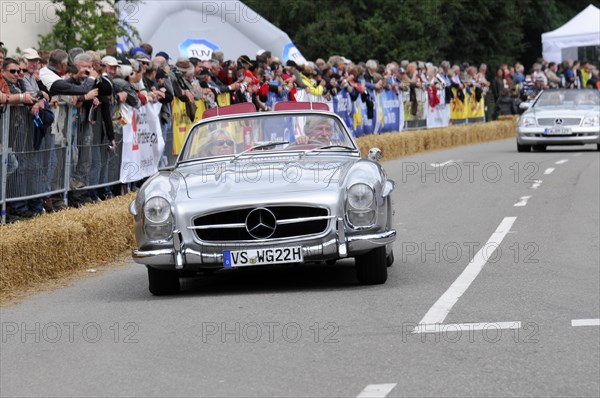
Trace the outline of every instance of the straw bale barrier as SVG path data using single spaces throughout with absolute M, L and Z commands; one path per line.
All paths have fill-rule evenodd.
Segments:
M 389 160 L 426 151 L 453 147 L 462 145 L 479 143 L 514 137 L 516 132 L 516 117 L 508 116 L 494 122 L 451 126 L 443 128 L 424 130 L 414 130 L 358 137 L 357 142 L 362 154 L 366 156 L 370 148 L 377 147 L 382 150 L 383 160 Z
M 0 226 L 0 300 L 12 297 L 15 293 L 39 283 L 69 275 L 95 266 L 99 263 L 113 261 L 122 256 L 128 256 L 128 251 L 134 248 L 133 219 L 128 212 L 128 206 L 136 194 L 129 194 L 100 203 L 92 204 L 76 209 L 71 209 L 12 224 Z M 438 129 L 409 131 L 361 137 L 357 140 L 361 151 L 365 156 L 370 148 L 378 147 L 382 150 L 385 161 L 425 151 L 514 137 L 515 133 L 515 118 L 509 118 L 495 122 L 453 126 Z
M 20 290 L 39 283 L 69 275 L 77 271 L 89 268 L 106 261 L 113 261 L 133 247 L 135 241 L 133 231 L 133 219 L 128 212 L 128 204 L 135 198 L 133 193 L 104 202 L 66 210 L 33 218 L 29 220 L 0 226 L 0 298 L 4 301 Z

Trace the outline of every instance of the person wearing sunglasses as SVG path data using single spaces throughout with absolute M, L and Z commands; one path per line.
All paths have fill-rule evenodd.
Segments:
M 11 104 L 33 104 L 34 99 L 29 93 L 24 93 L 19 84 L 19 79 L 20 67 L 18 61 L 12 58 L 5 58 L 3 62 L 2 71 L 2 79 L 4 83 L 0 82 L 1 86 L 7 86 L 1 89 L 3 93 L 0 99 L 0 104 L 8 103 Z M 6 92 L 6 88 L 8 88 L 8 93 Z
M 200 157 L 215 156 L 220 156 L 232 154 L 235 152 L 235 143 L 231 136 L 229 132 L 223 129 L 218 129 L 209 133 L 208 139 L 206 143 L 200 147 L 198 154 Z

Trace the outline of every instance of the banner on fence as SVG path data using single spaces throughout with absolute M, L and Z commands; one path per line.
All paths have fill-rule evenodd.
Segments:
M 125 104 L 121 105 L 121 114 L 127 123 L 123 127 L 123 143 L 122 160 L 120 172 L 120 181 L 123 183 L 134 182 L 152 175 L 157 172 L 158 163 L 163 153 L 164 147 L 164 141 L 161 132 L 159 117 L 161 103 L 151 104 L 149 103 L 137 109 L 133 108 Z

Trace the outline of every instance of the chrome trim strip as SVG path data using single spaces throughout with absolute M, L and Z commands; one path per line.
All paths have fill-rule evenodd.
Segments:
M 188 231 L 189 230 L 200 230 L 218 228 L 245 228 L 246 224 L 244 223 L 234 223 L 230 224 L 216 224 L 200 226 L 187 226 Z
M 312 221 L 327 220 L 335 218 L 335 216 L 316 216 L 314 217 L 303 217 L 291 219 L 287 219 L 277 220 L 277 225 L 283 225 L 296 223 L 307 222 Z

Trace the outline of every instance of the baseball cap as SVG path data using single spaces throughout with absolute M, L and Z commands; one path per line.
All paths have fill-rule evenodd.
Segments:
M 102 63 L 109 66 L 118 66 L 118 62 L 116 58 L 111 56 L 106 56 L 102 58 Z
M 135 56 L 139 53 L 145 54 L 148 59 L 150 58 L 148 54 L 147 54 L 143 48 L 139 47 L 136 47 L 131 50 L 131 56 L 135 58 Z
M 31 48 L 28 48 L 23 51 L 22 57 L 28 60 L 30 60 L 41 59 L 38 53 L 35 49 Z
M 157 53 L 156 52 L 155 56 L 160 56 L 164 58 L 168 61 L 170 60 L 170 59 L 169 55 L 166 52 L 162 51 L 161 51 Z

